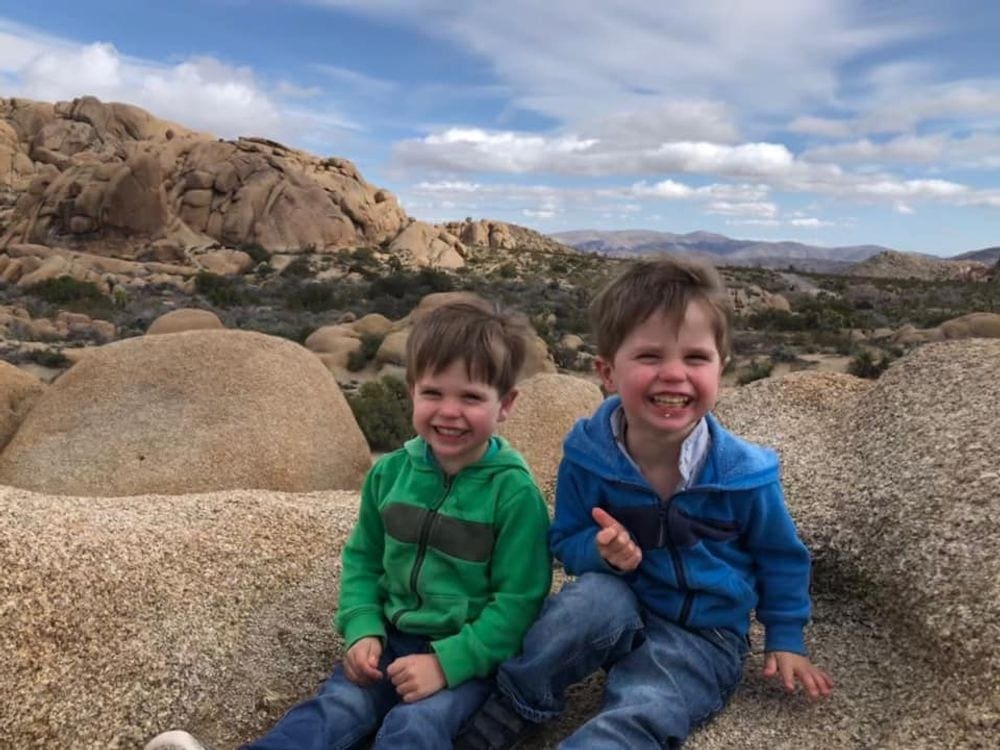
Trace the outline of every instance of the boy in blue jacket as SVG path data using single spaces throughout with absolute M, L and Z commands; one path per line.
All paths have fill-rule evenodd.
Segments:
M 741 679 L 751 610 L 765 627 L 765 676 L 778 678 L 789 693 L 799 684 L 811 699 L 828 696 L 832 679 L 807 658 L 802 634 L 810 614 L 810 559 L 785 506 L 775 453 L 731 435 L 712 415 L 729 349 L 728 296 L 716 272 L 706 265 L 673 259 L 637 262 L 600 292 L 591 309 L 597 348 L 596 368 L 610 397 L 592 416 L 577 423 L 566 439 L 557 481 L 555 518 L 549 533 L 551 550 L 575 579 L 547 601 L 543 613 L 525 636 L 522 654 L 499 667 L 497 689 L 458 738 L 456 748 L 471 750 L 508 748 L 564 708 L 566 688 L 600 668 L 608 670 L 604 698 L 600 712 L 558 746 L 563 749 L 658 748 L 681 745 L 691 730 L 720 710 Z

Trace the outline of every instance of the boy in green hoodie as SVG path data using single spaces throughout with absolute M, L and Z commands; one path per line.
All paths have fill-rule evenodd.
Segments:
M 407 377 L 417 437 L 377 461 L 364 481 L 358 521 L 344 549 L 339 606 L 335 621 L 348 650 L 316 695 L 292 708 L 264 737 L 245 746 L 246 750 L 336 750 L 366 746 L 374 734 L 373 748 L 450 748 L 453 737 L 491 691 L 488 679 L 499 663 L 516 654 L 550 587 L 551 566 L 546 537 L 548 517 L 544 502 L 521 456 L 494 432 L 510 411 L 517 394 L 513 384 L 526 355 L 525 327 L 481 300 L 447 303 L 425 314 L 414 325 L 407 344 Z M 154 737 L 145 750 L 203 750 L 189 733 L 176 731 Z

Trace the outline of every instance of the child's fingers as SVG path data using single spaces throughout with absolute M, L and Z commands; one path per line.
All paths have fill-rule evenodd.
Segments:
M 766 655 L 763 671 L 763 675 L 766 677 L 772 677 L 776 673 L 777 667 L 777 658 L 772 652 Z
M 599 507 L 592 508 L 592 517 L 598 525 L 602 527 L 602 529 L 610 529 L 612 528 L 619 529 L 623 528 L 617 520 L 603 509 Z

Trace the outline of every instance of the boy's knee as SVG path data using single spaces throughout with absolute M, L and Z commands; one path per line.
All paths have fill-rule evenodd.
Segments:
M 638 629 L 642 624 L 638 602 L 633 591 L 625 581 L 614 575 L 598 573 L 586 573 L 568 584 L 547 603 L 546 607 L 558 614 L 559 619 L 574 627 L 579 628 L 589 623 L 599 623 L 604 626 L 614 623 L 621 623 L 623 627 L 633 626 Z
M 426 699 L 412 703 L 400 702 L 387 713 L 382 722 L 380 734 L 393 734 L 404 731 L 418 731 L 425 732 L 446 731 L 446 726 L 448 722 L 448 714 L 433 710 Z

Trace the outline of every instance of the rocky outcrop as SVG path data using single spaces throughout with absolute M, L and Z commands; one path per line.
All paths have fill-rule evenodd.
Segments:
M 426 295 L 410 313 L 400 320 L 393 322 L 380 315 L 367 315 L 356 321 L 340 323 L 318 329 L 306 339 L 305 346 L 318 355 L 334 376 L 340 380 L 351 377 L 347 367 L 350 356 L 361 349 L 363 335 L 377 336 L 383 338 L 372 360 L 376 374 L 395 373 L 406 364 L 406 344 L 412 324 L 429 311 L 442 304 L 476 297 L 469 292 L 442 292 Z M 555 372 L 555 365 L 544 340 L 533 330 L 529 330 L 526 360 L 519 374 L 520 379 L 528 378 L 540 372 Z
M 35 401 L 41 394 L 45 387 L 39 379 L 4 361 L 0 361 L 0 452 L 7 443 Z
M 409 265 L 454 268 L 464 265 L 468 249 L 456 232 L 496 249 L 566 248 L 527 229 L 497 222 L 457 223 L 453 231 L 410 219 L 390 192 L 367 183 L 349 160 L 334 157 L 320 158 L 263 138 L 217 139 L 156 118 L 135 106 L 102 102 L 89 96 L 57 104 L 0 98 L 0 247 L 26 244 L 60 249 L 64 261 L 69 251 L 134 261 L 188 264 L 216 273 L 242 273 L 250 264 L 249 254 L 232 254 L 251 247 L 266 253 L 329 252 L 340 248 L 383 247 Z
M 571 253 L 575 252 L 572 248 L 536 231 L 513 224 L 496 221 L 467 219 L 460 222 L 447 222 L 442 226 L 446 231 L 460 239 L 462 243 L 471 248 L 496 249 L 511 249 L 537 251 L 552 253 Z
M 897 331 L 892 338 L 893 344 L 908 345 L 928 342 L 970 338 L 1000 338 L 1000 314 L 993 313 L 977 312 L 967 314 L 947 321 L 934 328 L 926 329 L 917 329 L 912 326 L 905 326 Z
M 111 322 L 90 317 L 84 314 L 64 311 L 58 313 L 52 318 L 32 318 L 27 309 L 17 305 L 0 305 L 0 340 L 9 339 L 20 342 L 37 341 L 83 341 L 95 343 L 106 343 L 117 337 L 117 329 Z
M 983 280 L 988 276 L 989 268 L 985 263 L 967 260 L 945 260 L 894 251 L 884 251 L 851 267 L 846 273 L 851 276 L 862 277 L 907 279 L 918 279 L 930 281 L 953 280 Z
M 815 616 L 809 634 L 813 657 L 832 671 L 837 687 L 829 701 L 813 705 L 760 678 L 763 657 L 755 653 L 748 661 L 744 683 L 727 709 L 688 741 L 693 750 L 751 747 L 909 750 L 918 747 L 984 748 L 993 746 L 1000 721 L 1000 474 L 996 411 L 982 407 L 1000 400 L 994 364 L 1000 357 L 1000 340 L 932 343 L 897 361 L 876 383 L 834 373 L 798 373 L 727 392 L 717 410 L 730 429 L 779 450 L 789 506 L 814 555 Z M 0 703 L 0 747 L 133 747 L 165 728 L 186 727 L 221 750 L 256 737 L 327 673 L 340 645 L 327 628 L 337 591 L 337 556 L 357 512 L 357 492 L 297 495 L 242 491 L 202 495 L 95 498 L 53 497 L 0 487 L 0 601 L 15 603 L 0 609 L 0 650 L 7 700 Z M 573 691 L 568 712 L 527 748 L 549 748 L 596 709 L 601 684 L 599 677 Z
M 525 458 L 537 482 L 543 491 L 550 506 L 553 502 L 556 474 L 562 454 L 562 441 L 577 419 L 594 411 L 604 398 L 600 389 L 595 383 L 570 375 L 551 373 L 539 373 L 517 384 L 518 395 L 508 419 L 500 425 L 499 431 Z
M 155 319 L 146 331 L 146 335 L 173 333 L 192 330 L 207 330 L 224 329 L 224 325 L 215 313 L 207 310 L 187 308 L 181 308 L 164 314 Z
M 54 494 L 116 496 L 154 492 L 175 494 L 233 488 L 262 488 L 293 491 L 356 488 L 369 464 L 369 449 L 338 385 L 313 355 L 293 342 L 252 332 L 200 330 L 127 339 L 94 350 L 60 377 L 35 404 L 0 456 L 0 483 Z

